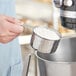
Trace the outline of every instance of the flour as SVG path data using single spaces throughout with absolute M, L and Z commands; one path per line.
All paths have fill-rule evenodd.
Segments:
M 59 40 L 60 38 L 60 37 L 56 32 L 56 31 L 42 27 L 39 27 L 34 29 L 35 34 L 36 34 L 41 37 L 46 39 L 53 40 Z

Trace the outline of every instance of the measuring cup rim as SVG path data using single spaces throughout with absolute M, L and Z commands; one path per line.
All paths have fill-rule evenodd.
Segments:
M 35 26 L 37 27 L 34 27 L 33 33 L 39 37 L 43 39 L 51 41 L 49 40 L 53 41 L 51 40 L 60 40 L 62 37 L 60 33 L 56 30 L 52 28 L 49 29 L 48 27 L 46 28 L 41 26 L 41 28 L 44 28 L 50 31 L 52 30 L 55 31 L 56 34 L 58 35 L 59 39 L 55 39 L 45 38 L 36 33 L 35 30 L 36 28 L 40 28 L 40 26 Z

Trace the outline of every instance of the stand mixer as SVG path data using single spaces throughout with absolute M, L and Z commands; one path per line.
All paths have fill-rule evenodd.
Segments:
M 38 49 L 37 52 L 35 54 L 38 60 L 39 69 L 38 67 L 40 74 L 40 76 L 76 76 L 76 37 L 70 37 L 72 38 L 67 38 L 61 39 L 60 43 L 55 53 L 50 54 L 38 52 L 40 51 Z M 56 7 L 60 8 L 60 14 L 61 22 L 62 26 L 68 29 L 75 30 L 76 32 L 76 8 L 75 10 L 76 6 L 76 1 L 74 0 L 54 0 L 53 2 L 55 3 Z
M 62 26 L 63 26 L 68 29 L 71 29 L 76 30 L 76 0 L 54 0 L 54 2 L 57 8 L 60 8 L 60 14 Z
M 38 69 L 39 69 L 40 76 L 76 76 L 76 37 L 70 37 L 72 38 L 67 38 L 61 39 L 60 43 L 55 53 L 50 54 L 48 53 L 49 54 L 45 53 L 41 53 L 37 48 L 37 50 L 33 49 L 37 52 L 35 54 L 37 58 L 39 67 Z M 76 8 L 76 1 L 74 0 L 54 0 L 53 2 L 55 3 L 56 7 L 60 8 L 60 14 L 61 22 L 62 26 L 68 29 L 71 29 L 76 31 L 76 14 L 75 10 L 76 12 L 75 6 Z M 46 45 L 45 47 L 47 48 Z

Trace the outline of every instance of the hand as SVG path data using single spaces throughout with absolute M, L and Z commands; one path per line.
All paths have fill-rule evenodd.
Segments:
M 20 33 L 24 32 L 23 31 L 23 27 L 21 26 L 21 22 L 18 20 L 12 17 L 1 15 L 0 16 L 0 43 L 7 43 L 11 41 L 16 38 L 16 37 L 20 35 Z

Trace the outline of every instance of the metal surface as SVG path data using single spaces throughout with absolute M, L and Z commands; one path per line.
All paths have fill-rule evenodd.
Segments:
M 70 7 L 72 6 L 73 2 L 72 0 L 64 0 L 64 5 Z
M 28 76 L 29 69 L 31 57 L 31 56 L 30 54 L 29 59 L 27 68 L 26 75 L 27 76 Z
M 43 37 L 39 35 L 34 31 L 33 32 L 31 40 L 31 45 L 34 49 L 39 51 L 43 53 L 51 53 L 55 52 L 59 43 L 61 36 L 56 30 L 52 29 L 49 30 L 50 31 L 54 31 L 59 37 L 59 39 L 48 39 Z M 44 27 L 38 27 L 41 28 L 42 33 L 46 34 L 43 32 Z M 48 32 L 46 31 L 49 29 L 44 28 L 47 29 L 45 31 L 47 32 L 47 36 L 48 36 Z M 36 31 L 38 31 L 37 29 Z M 51 34 L 51 33 L 50 32 L 50 34 Z M 51 36 L 52 38 L 52 35 Z
M 61 40 L 57 50 L 55 53 L 51 54 L 46 54 L 48 53 L 45 54 L 38 52 L 36 54 L 37 59 L 38 57 L 39 64 L 40 76 L 76 76 L 76 38 L 70 38 L 68 39 L 63 39 Z
M 63 0 L 54 0 L 55 6 L 59 8 L 62 6 Z
M 73 1 L 71 0 L 54 0 L 54 2 L 57 8 L 58 6 L 58 8 L 62 7 L 62 5 L 69 7 L 71 7 L 73 5 Z
M 60 16 L 64 17 L 71 18 L 75 19 L 76 17 L 76 11 L 73 11 L 63 10 L 61 8 L 60 13 L 61 11 Z
M 61 24 L 62 24 L 62 26 L 64 26 L 65 28 L 72 29 L 72 30 L 76 30 L 76 0 L 62 0 L 62 2 L 60 3 L 60 0 L 56 0 L 54 1 L 55 5 L 57 5 L 57 6 L 60 5 L 60 9 L 61 11 L 60 11 L 60 16 L 61 16 Z M 61 4 L 61 5 L 60 4 Z

